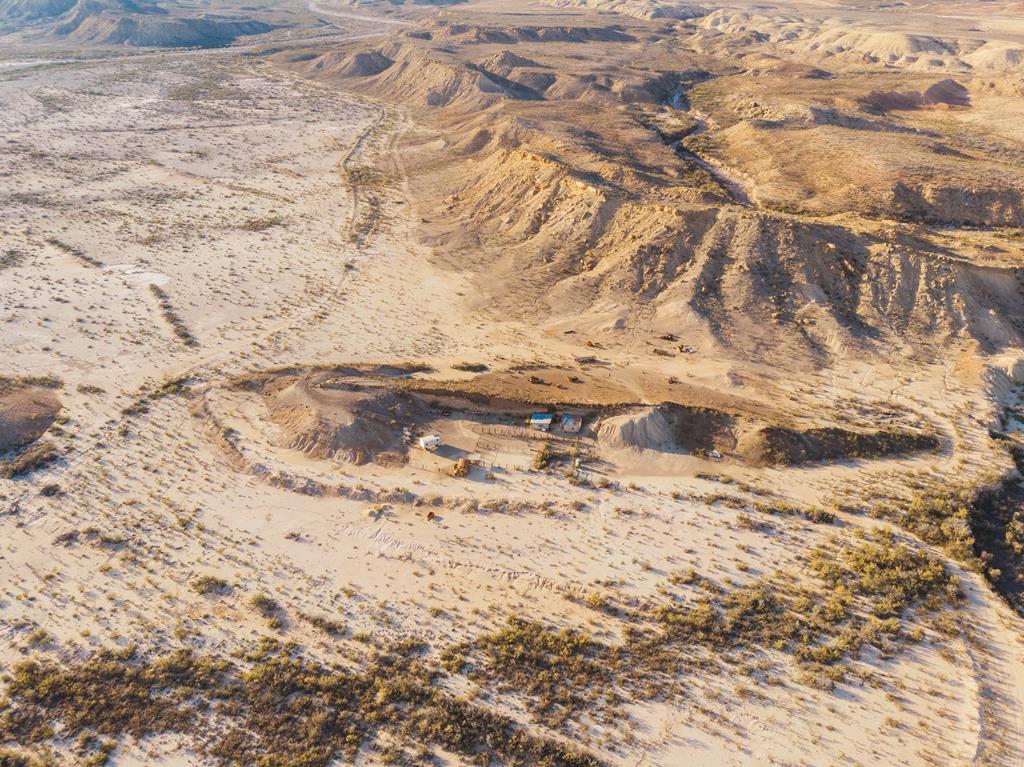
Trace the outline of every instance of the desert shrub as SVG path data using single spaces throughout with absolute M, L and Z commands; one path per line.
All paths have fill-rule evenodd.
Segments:
M 835 516 L 834 512 L 818 507 L 809 507 L 802 512 L 805 518 L 814 523 L 819 524 L 831 524 L 835 521 Z
M 252 218 L 248 219 L 241 224 L 239 228 L 245 231 L 254 232 L 261 232 L 266 230 L 283 224 L 283 219 L 279 216 L 265 216 L 267 217 Z
M 974 540 L 970 526 L 970 511 L 973 493 L 968 490 L 961 489 L 942 493 L 919 493 L 906 503 L 888 505 L 880 504 L 871 509 L 872 516 L 889 519 L 928 543 L 942 547 L 952 556 L 968 564 L 977 565 L 974 553 Z
M 273 599 L 267 595 L 262 593 L 254 594 L 250 601 L 250 605 L 265 618 L 269 619 L 277 616 L 280 611 L 280 605 Z
M 784 501 L 776 500 L 774 501 L 758 501 L 754 503 L 754 509 L 759 512 L 774 515 L 800 516 L 816 524 L 831 524 L 834 520 L 835 516 L 833 512 L 817 507 L 803 507 Z
M 333 637 L 339 637 L 344 635 L 346 628 L 345 623 L 322 616 L 303 613 L 299 612 L 299 617 L 312 626 Z
M 229 590 L 230 586 L 226 580 L 212 575 L 203 575 L 194 579 L 191 584 L 193 590 L 200 594 L 223 594 Z
M 379 186 L 385 179 L 384 175 L 378 170 L 370 166 L 362 165 L 352 167 L 347 169 L 346 173 L 349 183 L 354 186 Z
M 539 470 L 547 468 L 553 457 L 553 452 L 549 443 L 545 442 L 540 447 L 534 455 L 533 464 L 533 468 Z
M 47 441 L 41 441 L 29 447 L 9 460 L 0 462 L 0 478 L 15 479 L 23 477 L 46 466 L 56 460 L 59 455 L 58 449 L 54 444 Z

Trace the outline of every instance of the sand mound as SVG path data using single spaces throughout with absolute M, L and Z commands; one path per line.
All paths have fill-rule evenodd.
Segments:
M 322 55 L 307 54 L 293 60 L 301 62 L 306 61 L 312 62 L 310 66 L 310 71 L 320 75 L 332 75 L 346 78 L 355 77 L 368 77 L 380 74 L 390 67 L 394 62 L 378 50 L 357 52 L 351 54 L 343 52 L 339 53 L 329 52 Z
M 531 59 L 526 58 L 506 50 L 488 58 L 471 67 L 481 72 L 508 90 L 509 94 L 518 98 L 529 99 L 543 98 L 544 93 L 558 79 L 550 72 L 544 71 L 544 67 Z
M 296 382 L 272 395 L 269 402 L 270 414 L 281 430 L 283 445 L 317 458 L 362 464 L 373 460 L 378 453 L 402 450 L 402 429 L 420 415 L 420 408 L 408 397 L 381 389 L 367 389 L 353 385 L 315 385 L 308 382 Z
M 125 45 L 145 47 L 216 47 L 227 44 L 240 37 L 261 34 L 271 31 L 274 27 L 263 22 L 251 20 L 236 20 L 212 16 L 205 16 L 197 18 L 170 18 L 135 15 L 127 16 L 100 14 L 74 20 L 57 28 L 57 34 L 81 43 L 109 45 Z
M 365 77 L 380 74 L 392 65 L 393 61 L 377 51 L 360 52 L 353 55 L 339 68 L 338 73 L 343 76 L 352 77 Z
M 34 385 L 0 393 L 0 454 L 17 449 L 36 441 L 50 427 L 61 409 L 60 401 L 52 390 Z
M 617 449 L 627 448 L 640 449 L 667 450 L 675 447 L 671 419 L 663 408 L 650 407 L 640 409 L 621 415 L 610 417 L 601 422 L 597 431 L 599 443 L 602 447 Z
M 381 67 L 381 71 L 365 81 L 367 88 L 375 93 L 387 93 L 389 98 L 409 105 L 434 109 L 441 107 L 472 111 L 482 109 L 495 101 L 509 96 L 508 90 L 485 73 L 469 66 L 455 58 L 442 52 L 426 52 L 414 44 L 394 44 L 381 50 L 374 56 L 362 61 L 367 68 Z M 337 71 L 325 66 L 323 70 L 325 75 L 337 74 L 341 76 L 352 71 L 350 63 L 343 62 Z
M 666 403 L 658 406 L 639 408 L 624 414 L 610 417 L 602 421 L 598 429 L 599 444 L 603 447 L 617 449 L 626 448 L 665 451 L 680 451 L 692 452 L 718 450 L 731 450 L 736 443 L 732 433 L 733 417 L 709 408 L 683 406 L 672 403 Z
M 518 55 L 511 51 L 505 50 L 486 59 L 480 62 L 479 66 L 488 71 L 499 75 L 503 77 L 508 77 L 514 70 L 524 68 L 540 68 L 542 65 L 531 59 Z
M 970 94 L 964 86 L 951 79 L 946 79 L 929 86 L 922 95 L 922 104 L 927 105 L 941 105 L 963 107 L 969 107 L 971 103 Z
M 955 49 L 949 42 L 933 36 L 909 34 L 904 32 L 862 31 L 852 31 L 840 29 L 824 31 L 811 39 L 809 47 L 824 55 L 859 54 L 867 60 L 894 64 L 924 56 L 943 57 L 955 55 Z
M 1024 70 L 1024 46 L 1017 44 L 1001 42 L 988 42 L 963 57 L 964 62 L 976 70 L 1006 71 L 1011 70 Z

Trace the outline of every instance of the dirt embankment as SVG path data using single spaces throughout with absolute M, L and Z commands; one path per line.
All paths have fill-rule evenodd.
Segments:
M 772 424 L 748 416 L 734 415 L 707 408 L 666 403 L 658 406 L 640 408 L 604 420 L 598 430 L 599 444 L 611 448 L 628 448 L 687 453 L 703 456 L 716 453 L 756 466 L 790 466 L 818 462 L 867 459 L 937 450 L 940 446 L 939 440 L 931 434 L 907 430 L 891 429 L 855 431 L 833 426 L 800 429 Z
M 322 368 L 289 368 L 236 378 L 229 383 L 232 388 L 260 394 L 277 431 L 278 441 L 282 447 L 301 451 L 315 458 L 359 464 L 375 461 L 392 462 L 404 453 L 402 428 L 424 418 L 424 406 L 410 397 L 389 387 L 387 382 L 428 369 L 419 365 L 363 365 L 355 366 L 337 365 Z
M 296 382 L 277 393 L 268 403 L 270 415 L 281 431 L 284 445 L 317 458 L 363 464 L 378 458 L 383 453 L 402 451 L 402 427 L 423 417 L 416 404 L 408 398 L 385 390 L 367 389 L 357 385 L 312 386 L 305 382 Z
M 934 435 L 889 429 L 865 432 L 855 432 L 835 427 L 813 428 L 804 431 L 780 426 L 767 426 L 746 434 L 737 447 L 737 451 L 755 465 L 796 465 L 810 462 L 865 459 L 938 450 L 941 442 Z

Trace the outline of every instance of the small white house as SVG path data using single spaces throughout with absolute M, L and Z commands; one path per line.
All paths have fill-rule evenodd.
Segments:
M 562 432 L 574 434 L 581 432 L 583 422 L 582 417 L 578 415 L 568 414 L 564 414 L 561 419 L 560 428 Z
M 437 435 L 430 435 L 426 436 L 420 437 L 418 443 L 420 448 L 430 451 L 433 451 L 439 448 L 441 444 L 441 438 Z
M 546 432 L 550 430 L 553 422 L 553 415 L 549 413 L 534 413 L 529 420 L 529 424 L 531 428 Z

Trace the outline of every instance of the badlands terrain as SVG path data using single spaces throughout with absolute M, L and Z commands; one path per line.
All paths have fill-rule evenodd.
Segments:
M 688 765 L 1024 765 L 1024 108 L 1024 5 L 1014 1 L 681 3 L 655 0 L 471 0 L 462 3 L 353 0 L 0 0 L 0 765 L 135 765 L 645 767 Z

